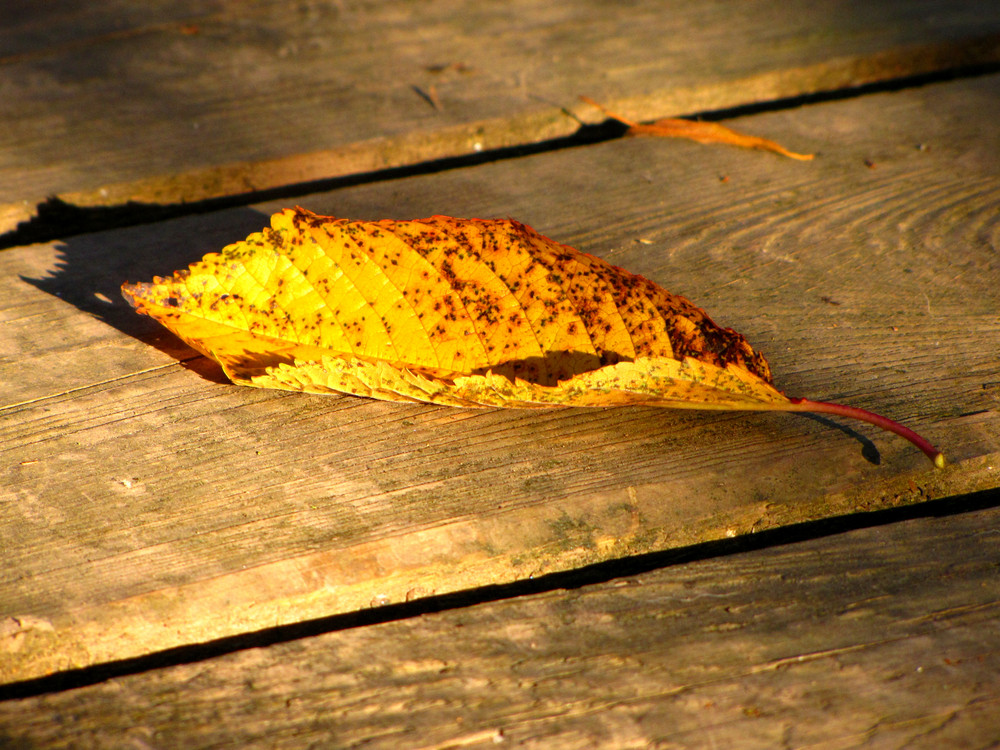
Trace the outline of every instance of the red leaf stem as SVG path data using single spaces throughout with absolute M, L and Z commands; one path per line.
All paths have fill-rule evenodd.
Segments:
M 909 428 L 881 415 L 856 407 L 833 403 L 809 400 L 804 398 L 794 398 L 790 400 L 795 407 L 792 411 L 798 411 L 829 414 L 864 421 L 903 437 L 917 447 L 940 469 L 945 467 L 945 459 L 943 454 L 925 438 Z

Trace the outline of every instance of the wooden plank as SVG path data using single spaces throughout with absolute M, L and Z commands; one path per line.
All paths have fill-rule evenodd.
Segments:
M 0 66 L 5 107 L 0 108 L 0 235 L 38 218 L 49 196 L 79 207 L 189 203 L 568 136 L 601 116 L 576 98 L 587 93 L 642 119 L 705 111 L 962 67 L 1000 61 L 1000 6 L 985 0 L 887 0 L 845 10 L 837 0 L 794 0 L 777 9 L 764 0 L 717 0 L 693 4 L 641 0 L 624 7 L 593 0 L 490 2 L 461 0 L 415 3 L 311 3 L 293 10 L 277 0 L 199 4 L 149 3 L 146 25 L 104 3 L 86 13 L 57 3 L 34 4 L 14 22 Z M 41 27 L 52 29 L 48 46 L 39 41 Z M 66 219 L 45 215 L 42 223 Z
M 79 48 L 97 46 L 116 38 L 148 34 L 155 27 L 178 29 L 187 24 L 194 24 L 218 16 L 226 4 L 225 0 L 178 0 L 174 2 L 149 2 L 139 6 L 127 0 L 104 0 L 100 2 L 82 4 L 57 0 L 42 4 L 24 0 L 9 0 L 4 4 L 5 16 L 0 32 L 0 64 L 58 56 Z
M 739 127 L 823 152 L 809 165 L 758 153 L 639 138 L 313 196 L 302 202 L 315 210 L 351 216 L 513 215 L 556 237 L 645 275 L 707 307 L 716 319 L 743 331 L 770 356 L 780 387 L 816 398 L 847 401 L 897 418 L 938 441 L 954 464 L 938 473 L 909 445 L 873 430 L 784 415 L 667 413 L 653 409 L 568 410 L 545 413 L 458 410 L 240 389 L 218 382 L 218 373 L 190 356 L 117 301 L 114 290 L 123 278 L 145 278 L 239 236 L 264 214 L 238 210 L 14 250 L 0 255 L 3 382 L 0 548 L 6 550 L 0 600 L 13 623 L 0 673 L 8 682 L 299 620 L 563 570 L 598 561 L 740 535 L 789 523 L 997 487 L 1000 446 L 996 244 L 1000 139 L 1000 78 L 993 77 L 746 118 Z
M 556 748 L 608 747 L 941 747 L 990 748 L 1000 743 L 1000 534 L 1000 511 L 996 507 L 948 517 L 926 517 L 625 575 L 604 582 L 344 630 L 137 674 L 62 692 L 0 703 L 0 726 L 11 746 L 59 746 L 69 740 L 95 748 L 135 744 L 176 747 L 263 746 L 279 748 L 309 746 L 422 748 L 516 746 Z

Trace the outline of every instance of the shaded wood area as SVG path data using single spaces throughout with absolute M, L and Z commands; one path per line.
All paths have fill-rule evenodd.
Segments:
M 922 518 L 626 576 L 601 584 L 496 602 L 318 636 L 127 677 L 58 694 L 0 704 L 0 721 L 12 746 L 54 746 L 71 733 L 80 746 L 213 747 L 217 746 L 456 747 L 837 747 L 878 746 L 990 748 L 1000 740 L 1000 512 L 995 508 L 951 516 Z
M 885 0 L 855 11 L 825 0 L 781 7 L 754 2 L 629 3 L 302 2 L 153 3 L 139 16 L 129 4 L 30 4 L 0 36 L 0 205 L 0 294 L 0 746 L 303 746 L 709 746 L 996 745 L 998 720 L 996 499 L 1000 478 L 1000 76 L 996 72 L 1000 19 L 995 3 Z M 653 409 L 469 410 L 237 388 L 213 365 L 122 301 L 120 284 L 169 273 L 266 225 L 270 214 L 291 204 L 343 218 L 511 217 L 685 296 L 768 356 L 778 387 L 791 395 L 852 404 L 896 419 L 936 442 L 950 462 L 939 472 L 912 445 L 869 426 L 820 417 Z M 766 153 L 662 139 L 571 136 L 603 115 L 576 100 L 584 93 L 637 120 L 750 104 L 758 108 L 725 124 L 817 156 L 808 164 Z M 79 206 L 113 207 L 126 226 L 91 232 L 50 221 L 59 238 L 31 245 L 11 231 L 49 194 Z M 481 153 L 487 159 L 433 163 L 404 175 L 385 168 Z M 831 89 L 839 94 L 793 107 L 775 100 Z M 266 198 L 250 205 L 198 203 L 236 193 Z M 132 200 L 172 209 L 176 218 L 156 221 Z M 852 87 L 895 79 L 898 91 Z M 545 150 L 487 152 L 545 141 Z M 315 182 L 365 171 L 365 180 Z
M 410 3 L 358 2 L 343 3 L 216 0 L 210 3 L 144 3 L 142 14 L 118 2 L 71 9 L 58 3 L 19 3 L 0 35 L 4 106 L 0 110 L 0 236 L 32 221 L 52 236 L 52 223 L 124 220 L 124 213 L 83 215 L 45 201 L 54 196 L 71 207 L 119 207 L 130 202 L 157 206 L 251 193 L 450 157 L 459 157 L 570 136 L 601 117 L 577 98 L 586 93 L 641 120 L 722 109 L 911 76 L 1000 63 L 1000 8 L 982 0 L 886 0 L 849 9 L 832 0 L 797 0 L 777 8 L 769 2 L 633 2 L 626 8 L 598 1 L 472 3 L 461 0 L 426 0 Z

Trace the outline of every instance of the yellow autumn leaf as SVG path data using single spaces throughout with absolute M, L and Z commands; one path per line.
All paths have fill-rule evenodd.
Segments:
M 237 384 L 321 393 L 342 393 L 399 401 L 419 401 L 469 407 L 537 407 L 645 404 L 687 408 L 822 411 L 866 419 L 912 440 L 937 462 L 941 454 L 907 428 L 855 408 L 788 398 L 773 386 L 769 366 L 740 333 L 716 325 L 701 309 L 646 279 L 547 238 L 517 221 L 465 219 L 437 216 L 425 220 L 363 222 L 320 216 L 297 207 L 274 214 L 269 227 L 167 278 L 122 286 L 123 294 L 138 312 L 153 317 L 198 351 L 220 363 L 229 378 Z

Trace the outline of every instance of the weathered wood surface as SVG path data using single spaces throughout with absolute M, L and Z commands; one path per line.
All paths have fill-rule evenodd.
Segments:
M 993 508 L 946 517 L 922 518 L 678 565 L 570 590 L 563 589 L 336 632 L 116 679 L 61 693 L 0 703 L 0 733 L 11 747 L 334 747 L 397 748 L 494 747 L 738 748 L 815 747 L 991 748 L 1000 743 L 1000 512 Z
M 593 0 L 482 2 L 475 0 L 425 0 L 421 2 L 288 3 L 277 0 L 216 0 L 210 3 L 143 2 L 141 14 L 129 3 L 19 3 L 5 8 L 0 44 L 0 235 L 37 216 L 39 203 L 54 195 L 75 206 L 115 206 L 131 201 L 156 204 L 187 203 L 566 136 L 601 117 L 576 98 L 587 93 L 642 119 L 700 112 L 1000 60 L 1000 5 L 990 0 L 891 0 L 846 6 L 835 0 L 796 0 L 776 6 L 767 0 L 717 0 L 695 3 L 643 0 L 624 5 Z
M 781 388 L 815 398 L 846 401 L 899 419 L 936 440 L 954 463 L 937 473 L 913 447 L 869 428 L 791 416 L 682 413 L 655 410 L 471 411 L 240 389 L 217 381 L 220 374 L 124 307 L 116 293 L 119 282 L 166 272 L 258 227 L 279 204 L 232 210 L 0 253 L 0 370 L 5 406 L 0 412 L 0 541 L 5 563 L 0 583 L 4 620 L 0 675 L 7 682 L 236 633 L 766 529 L 788 523 L 1000 486 L 998 211 L 1000 200 L 1000 78 L 990 77 L 746 118 L 734 124 L 821 155 L 808 165 L 767 154 L 648 139 L 632 139 L 301 198 L 313 210 L 355 217 L 411 217 L 436 213 L 515 216 L 558 239 L 598 254 L 686 295 L 769 354 Z

